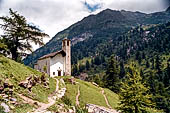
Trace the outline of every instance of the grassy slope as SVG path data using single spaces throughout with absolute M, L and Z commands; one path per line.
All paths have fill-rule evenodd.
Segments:
M 99 87 L 97 87 L 92 84 L 88 82 L 83 81 L 78 79 L 76 79 L 76 83 L 77 82 L 79 83 L 75 85 L 74 85 L 67 83 L 66 84 L 67 89 L 66 94 L 66 95 L 72 102 L 74 106 L 75 104 L 76 98 L 75 98 L 77 94 L 78 90 L 78 85 L 80 86 L 80 96 L 79 98 L 80 106 L 84 106 L 86 104 L 94 104 L 106 107 L 109 107 L 106 104 L 106 103 L 102 94 L 101 93 L 101 88 Z M 119 101 L 118 99 L 118 95 L 107 89 L 104 89 L 105 93 L 105 95 L 106 95 L 110 105 L 111 105 L 112 108 L 116 108 Z
M 47 99 L 48 95 L 55 91 L 56 85 L 56 81 L 52 78 L 50 78 L 46 76 L 47 79 L 49 79 L 49 89 L 45 88 L 44 88 L 42 84 L 38 84 L 32 88 L 32 93 L 31 93 L 26 89 L 19 87 L 18 84 L 21 81 L 27 79 L 25 78 L 31 75 L 40 76 L 43 74 L 31 68 L 27 67 L 22 64 L 18 63 L 3 56 L 0 56 L 0 80 L 4 81 L 8 79 L 8 83 L 9 82 L 14 85 L 14 93 L 13 97 L 17 98 L 17 99 L 20 103 L 19 105 L 13 106 L 16 108 L 12 111 L 19 113 L 23 113 L 32 110 L 34 106 L 22 103 L 22 100 L 15 94 L 18 93 L 19 93 L 38 101 L 47 103 Z M 66 84 L 67 90 L 65 95 L 70 99 L 73 105 L 75 105 L 76 97 L 78 89 L 78 86 L 80 86 L 80 98 L 79 96 L 80 105 L 82 106 L 87 103 L 89 103 L 107 107 L 103 96 L 101 93 L 101 89 L 91 84 L 91 83 L 76 79 L 76 82 L 77 80 L 78 84 L 74 85 L 67 83 Z M 117 105 L 118 101 L 118 96 L 114 93 L 109 90 L 105 90 L 105 93 L 107 97 L 109 102 L 114 109 Z
M 20 111 L 25 112 L 29 111 L 34 106 L 25 105 L 27 104 L 22 103 L 21 99 L 15 94 L 17 93 L 22 94 L 35 100 L 37 100 L 41 102 L 47 103 L 48 101 L 48 95 L 55 91 L 56 85 L 56 81 L 52 78 L 48 78 L 50 77 L 46 76 L 47 79 L 49 79 L 49 89 L 44 87 L 43 84 L 37 84 L 36 86 L 32 87 L 32 91 L 31 94 L 28 90 L 18 86 L 19 82 L 26 79 L 27 76 L 33 75 L 39 77 L 43 74 L 33 69 L 22 64 L 16 62 L 3 56 L 0 56 L 0 80 L 4 81 L 8 80 L 8 83 L 10 83 L 14 85 L 13 91 L 14 89 L 13 97 L 17 98 L 21 105 L 16 105 L 14 111 L 20 113 Z

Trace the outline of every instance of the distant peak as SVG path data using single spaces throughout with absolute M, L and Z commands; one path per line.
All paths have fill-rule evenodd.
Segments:
M 170 12 L 170 5 L 166 10 L 166 12 Z

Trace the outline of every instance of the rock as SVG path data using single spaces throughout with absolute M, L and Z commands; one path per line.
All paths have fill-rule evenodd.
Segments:
M 98 87 L 100 86 L 96 83 L 94 82 L 93 82 L 92 83 L 92 84 Z
M 41 82 L 45 82 L 46 81 L 44 72 L 41 77 Z
M 4 88 L 11 88 L 12 90 L 13 87 L 13 83 L 12 85 L 9 81 L 9 79 L 6 79 L 4 83 Z
M 70 82 L 70 83 L 75 85 L 76 83 L 75 78 L 73 77 L 71 78 L 70 79 L 69 77 L 68 82 Z
M 4 89 L 4 87 L 2 86 L 0 86 L 0 94 Z
M 18 100 L 16 98 L 12 98 L 9 100 L 16 102 Z
M 4 103 L 1 103 L 1 105 L 4 109 L 4 112 L 7 112 L 5 113 L 10 112 L 10 109 L 8 105 Z
M 32 79 L 32 75 L 31 75 L 25 79 L 28 80 L 28 81 Z
M 88 112 L 101 113 L 120 113 L 115 110 L 111 109 L 110 109 L 100 106 L 92 104 L 86 104 L 86 108 L 88 109 Z
M 29 82 L 28 80 L 23 80 L 25 81 L 21 81 L 19 84 L 20 87 L 27 88 L 27 86 Z

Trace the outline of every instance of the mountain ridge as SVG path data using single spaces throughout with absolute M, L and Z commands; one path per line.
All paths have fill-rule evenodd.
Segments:
M 106 40 L 106 41 L 111 38 L 116 37 L 126 32 L 132 28 L 140 25 L 153 24 L 165 23 L 169 20 L 170 16 L 170 13 L 160 12 L 148 14 L 147 14 L 139 12 L 123 11 L 125 10 L 119 11 L 108 9 L 106 9 L 95 15 L 91 15 L 82 19 L 82 20 L 72 25 L 66 29 L 58 33 L 44 46 L 36 50 L 33 54 L 29 55 L 25 60 L 24 58 L 24 63 L 27 65 L 33 64 L 37 59 L 46 54 L 57 51 L 57 50 L 61 49 L 61 43 L 62 39 L 66 37 L 72 40 L 73 44 L 74 44 L 72 47 L 85 40 L 94 40 L 98 42 L 101 42 L 101 40 Z M 92 53 L 92 57 L 95 53 L 93 52 L 89 54 L 91 55 Z M 97 43 L 98 46 L 101 43 Z M 72 56 L 76 54 L 72 53 Z M 74 63 L 74 61 L 71 62 Z

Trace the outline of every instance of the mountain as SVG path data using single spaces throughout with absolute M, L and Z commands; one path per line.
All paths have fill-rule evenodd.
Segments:
M 89 57 L 94 56 L 102 51 L 105 51 L 105 46 L 102 42 L 107 42 L 111 40 L 113 40 L 117 37 L 118 37 L 132 28 L 134 28 L 140 25 L 147 25 L 164 23 L 168 22 L 170 17 L 170 13 L 166 11 L 147 14 L 139 12 L 134 12 L 122 10 L 123 11 L 119 11 L 107 9 L 95 15 L 91 15 L 72 25 L 68 28 L 58 33 L 44 46 L 36 50 L 36 51 L 29 55 L 24 59 L 24 63 L 31 66 L 37 59 L 46 54 L 57 51 L 57 50 L 61 49 L 61 43 L 62 39 L 66 37 L 72 40 L 72 64 L 78 63 L 77 62 L 77 61 L 84 58 L 85 57 Z
M 170 12 L 170 6 L 169 6 L 166 11 L 166 12 Z
M 117 107 L 119 101 L 118 96 L 118 95 L 109 90 L 105 88 L 102 88 L 93 83 L 83 81 L 78 79 L 74 79 L 74 83 L 73 85 L 70 81 L 71 77 L 60 77 L 52 78 L 31 68 L 0 55 L 0 113 L 10 112 L 11 113 L 26 113 L 51 112 L 68 113 L 75 112 L 74 109 L 77 103 L 78 102 L 81 106 L 85 106 L 85 104 L 87 104 L 92 107 L 93 107 L 97 106 L 97 110 L 103 110 L 103 109 L 107 111 L 110 107 L 111 105 L 111 110 L 112 110 Z M 106 101 L 108 101 L 110 106 L 109 107 Z M 79 96 L 77 96 L 79 91 L 80 92 Z

